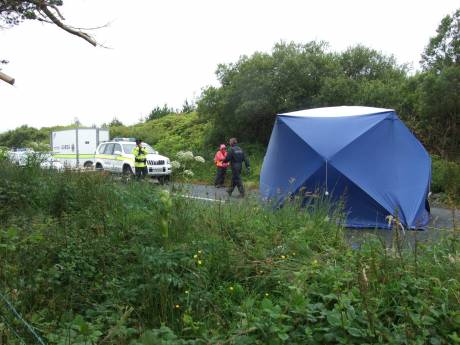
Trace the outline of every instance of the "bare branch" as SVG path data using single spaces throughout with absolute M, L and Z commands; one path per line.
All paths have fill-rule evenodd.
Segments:
M 43 18 L 37 18 L 36 20 L 40 22 L 43 22 L 48 24 L 52 24 L 54 23 L 50 20 Z
M 4 81 L 5 82 L 11 84 L 9 85 L 14 85 L 15 79 L 1 72 L 0 73 L 0 80 Z
M 81 38 L 85 40 L 94 46 L 97 46 L 97 42 L 91 36 L 86 33 L 79 30 L 76 30 L 66 25 L 48 8 L 47 4 L 39 0 L 31 0 L 30 2 L 35 4 L 37 7 L 37 9 L 44 13 L 46 17 L 50 19 L 54 24 L 62 29 L 67 32 L 71 34 Z
M 77 30 L 83 30 L 87 31 L 96 30 L 108 27 L 114 22 L 112 21 L 97 27 L 77 27 L 71 26 L 69 25 L 70 28 Z
M 53 8 L 60 19 L 61 20 L 65 20 L 65 19 L 57 7 L 58 6 L 52 5 L 49 7 Z

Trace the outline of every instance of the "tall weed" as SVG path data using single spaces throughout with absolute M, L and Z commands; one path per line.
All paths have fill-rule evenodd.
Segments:
M 144 182 L 121 183 L 108 176 L 89 173 L 59 173 L 31 167 L 21 168 L 0 161 L 0 290 L 49 344 L 206 344 L 210 343 L 243 344 L 352 344 L 454 344 L 460 342 L 460 250 L 457 231 L 435 243 L 419 243 L 415 248 L 404 246 L 394 251 L 374 236 L 369 236 L 358 250 L 353 250 L 344 239 L 340 212 L 333 212 L 327 200 L 317 200 L 304 208 L 302 200 L 294 199 L 279 210 L 263 206 L 256 200 L 228 203 L 210 203 L 175 196 Z M 33 337 L 14 317 L 4 304 L 0 304 L 0 338 L 12 344 L 19 343 L 16 333 L 28 343 L 34 342 Z

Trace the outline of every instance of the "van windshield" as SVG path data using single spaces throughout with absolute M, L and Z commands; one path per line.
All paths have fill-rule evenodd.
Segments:
M 136 144 L 122 144 L 124 152 L 125 153 L 129 153 L 130 155 L 136 146 Z M 146 148 L 148 153 L 151 154 L 157 154 L 157 150 L 156 152 L 150 145 L 144 143 L 143 146 L 144 147 Z

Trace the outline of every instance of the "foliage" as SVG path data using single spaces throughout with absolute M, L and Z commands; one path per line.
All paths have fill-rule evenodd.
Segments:
M 441 71 L 429 71 L 419 78 L 419 84 L 417 90 L 419 98 L 417 104 L 418 116 L 417 121 L 420 128 L 420 134 L 427 146 L 431 147 L 432 151 L 444 157 L 453 159 L 459 158 L 460 140 L 460 99 L 458 95 L 460 94 L 460 65 L 444 67 Z
M 345 51 L 340 54 L 336 54 L 337 71 L 331 76 L 324 78 L 321 89 L 316 98 L 316 106 L 364 105 L 388 108 L 394 108 L 400 112 L 403 110 L 402 105 L 404 101 L 402 90 L 404 87 L 407 79 L 405 66 L 398 66 L 394 57 L 387 57 L 374 50 L 358 45 Z
M 146 142 L 153 146 L 161 153 L 172 156 L 177 152 L 183 150 L 193 150 L 200 154 L 203 147 L 202 142 L 202 137 L 206 128 L 210 125 L 198 117 L 196 113 L 188 114 L 171 114 L 156 120 L 137 124 L 133 126 L 117 126 L 109 128 L 111 137 L 136 137 L 141 138 Z
M 245 141 L 267 144 L 276 114 L 296 110 L 321 106 L 350 105 L 367 105 L 399 108 L 403 101 L 401 89 L 406 79 L 406 71 L 404 66 L 398 66 L 394 58 L 384 56 L 376 51 L 362 46 L 350 48 L 341 54 L 328 53 L 327 46 L 324 42 L 311 42 L 305 45 L 280 43 L 275 45 L 271 54 L 256 53 L 249 57 L 243 56 L 237 63 L 219 66 L 216 73 L 222 87 L 210 87 L 205 90 L 198 104 L 198 111 L 201 116 L 213 122 L 208 141 L 214 144 L 229 136 L 235 136 Z
M 40 11 L 40 6 L 39 2 L 35 1 L 2 0 L 0 3 L 0 21 L 1 21 L 8 25 L 17 25 L 22 21 L 28 19 L 35 19 L 40 18 L 44 15 Z M 63 2 L 62 0 L 50 0 L 46 2 L 50 7 L 62 6 Z
M 460 251 L 458 230 L 436 243 L 423 244 L 414 239 L 416 248 L 398 243 L 388 248 L 373 235 L 363 242 L 359 250 L 353 250 L 345 240 L 339 213 L 333 212 L 326 200 L 316 200 L 307 210 L 299 208 L 299 199 L 276 211 L 252 201 L 228 204 L 198 202 L 177 197 L 144 183 L 120 183 L 100 174 L 41 171 L 31 167 L 22 169 L 0 161 L 0 289 L 18 311 L 49 344 L 200 344 L 217 343 L 240 344 L 331 344 L 372 343 L 400 344 L 415 343 L 451 344 L 459 342 L 460 312 Z M 15 320 L 4 304 L 0 304 L 0 337 L 8 344 L 19 344 L 14 332 L 27 343 L 34 342 L 27 329 Z M 405 235 L 415 238 L 416 232 Z
M 188 114 L 196 111 L 196 105 L 194 101 L 189 102 L 187 98 L 183 103 L 181 113 L 186 114 Z
M 118 118 L 114 117 L 110 123 L 109 122 L 108 127 L 123 126 L 123 124 Z
M 0 134 L 0 141 L 1 145 L 9 147 L 25 147 L 28 143 L 35 142 L 41 142 L 45 140 L 49 140 L 49 135 L 32 127 L 28 127 L 27 125 L 22 125 L 24 126 L 19 127 L 14 130 L 11 130 L 4 133 Z
M 148 121 L 161 118 L 162 117 L 167 115 L 176 113 L 176 111 L 172 108 L 168 107 L 167 104 L 164 104 L 163 107 L 156 106 L 150 113 L 147 117 L 146 120 Z
M 427 71 L 433 71 L 438 72 L 447 67 L 455 65 L 459 66 L 460 60 L 460 9 L 457 9 L 452 15 L 448 15 L 443 18 L 437 29 L 437 33 L 434 37 L 430 38 L 429 43 L 422 55 L 422 59 L 421 61 L 423 68 Z
M 452 204 L 460 205 L 460 164 L 442 159 L 438 156 L 433 156 L 432 161 L 433 161 L 432 168 L 432 178 L 431 189 L 433 193 L 442 193 L 443 201 L 448 204 Z
M 440 155 L 445 158 L 458 159 L 460 146 L 460 130 L 458 124 L 460 120 L 460 105 L 458 96 L 460 88 L 460 8 L 453 13 L 443 18 L 437 29 L 437 34 L 431 38 L 422 56 L 422 65 L 425 71 L 414 78 L 417 84 L 416 91 L 416 119 L 415 123 L 423 142 L 427 144 L 431 151 Z
M 49 151 L 50 137 L 50 133 L 55 130 L 66 129 L 75 127 L 73 126 L 75 125 L 63 126 L 45 127 L 38 129 L 24 125 L 12 130 L 10 130 L 0 134 L 0 146 L 4 146 L 9 148 L 20 147 L 26 147 L 33 148 L 39 150 L 44 150 L 46 147 Z

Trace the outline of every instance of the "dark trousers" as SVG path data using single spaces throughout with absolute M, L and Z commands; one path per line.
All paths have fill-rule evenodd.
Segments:
M 138 180 L 145 178 L 146 175 L 147 177 L 147 167 L 145 166 L 143 167 L 135 167 L 135 171 L 136 177 Z
M 219 186 L 223 186 L 224 184 L 226 173 L 227 168 L 225 168 L 217 167 L 216 177 L 215 180 L 214 184 L 216 187 Z
M 237 187 L 240 193 L 243 197 L 245 193 L 244 188 L 241 177 L 241 172 L 242 168 L 241 164 L 239 164 L 237 165 L 232 166 L 232 178 L 231 185 L 227 192 L 228 192 L 230 196 L 234 190 L 235 187 Z

